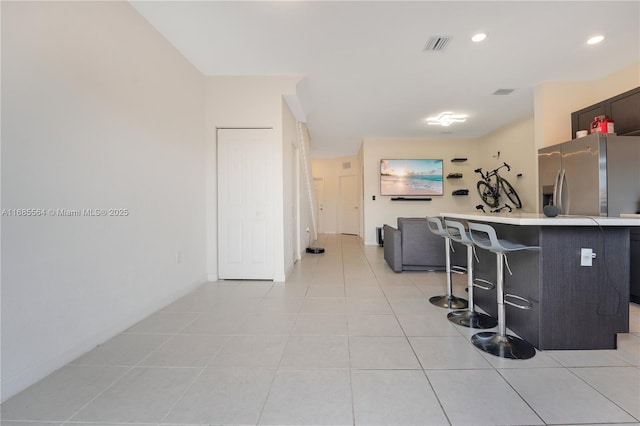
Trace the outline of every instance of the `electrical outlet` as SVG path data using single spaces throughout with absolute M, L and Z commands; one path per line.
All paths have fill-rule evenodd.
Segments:
M 592 262 L 596 255 L 591 248 L 581 248 L 581 252 L 580 263 L 581 266 L 592 266 Z

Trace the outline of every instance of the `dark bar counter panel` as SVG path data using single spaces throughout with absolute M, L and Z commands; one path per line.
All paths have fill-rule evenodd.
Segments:
M 548 218 L 538 214 L 495 215 L 441 213 L 446 217 L 491 224 L 496 230 L 498 237 L 528 245 L 540 246 L 541 250 L 507 253 L 508 265 L 513 275 L 505 269 L 505 292 L 519 295 L 531 301 L 531 309 L 525 310 L 507 305 L 507 327 L 540 350 L 601 349 L 616 349 L 616 334 L 629 332 L 630 228 L 640 226 L 640 219 L 564 217 Z M 480 263 L 476 264 L 475 277 L 495 282 L 496 254 L 476 249 Z M 490 314 L 495 316 L 497 311 L 495 291 L 479 291 L 475 292 L 476 304 Z M 581 252 L 582 248 L 591 248 L 596 256 L 592 261 L 592 266 L 581 266 Z

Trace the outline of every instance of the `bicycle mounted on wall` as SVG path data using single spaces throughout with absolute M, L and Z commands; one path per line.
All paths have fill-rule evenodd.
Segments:
M 512 169 L 506 162 L 503 165 L 491 171 L 484 173 L 480 167 L 473 172 L 479 173 L 482 179 L 477 182 L 477 190 L 483 202 L 493 209 L 492 212 L 499 212 L 505 209 L 512 211 L 512 207 L 507 203 L 502 207 L 498 207 L 500 203 L 501 192 L 504 193 L 514 206 L 519 209 L 523 206 L 519 196 L 513 186 L 504 178 L 499 173 L 499 169 L 506 168 L 508 172 Z

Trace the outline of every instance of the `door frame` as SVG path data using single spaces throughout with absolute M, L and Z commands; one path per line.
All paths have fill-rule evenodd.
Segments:
M 359 200 L 359 180 L 357 174 L 353 174 L 349 175 L 340 175 L 338 187 L 339 194 L 338 215 L 338 232 L 340 233 L 359 236 L 360 232 L 360 208 L 361 208 Z M 352 194 L 354 202 L 355 210 L 358 210 L 354 213 L 355 219 L 355 224 L 354 222 L 353 232 L 345 232 L 344 226 L 345 224 L 344 215 L 345 211 L 343 203 L 344 203 L 343 190 L 343 178 L 348 178 L 353 179 L 355 184 L 353 194 Z

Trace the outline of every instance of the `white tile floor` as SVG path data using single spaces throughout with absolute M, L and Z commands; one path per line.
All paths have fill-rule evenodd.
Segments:
M 429 304 L 428 297 L 444 293 L 444 273 L 393 273 L 384 262 L 381 247 L 363 247 L 357 237 L 331 235 L 320 239 L 327 253 L 303 257 L 286 284 L 267 282 L 227 282 L 209 283 L 144 320 L 7 401 L 1 407 L 2 426 L 135 424 L 311 425 L 433 425 L 640 424 L 640 306 L 630 305 L 630 333 L 619 335 L 619 349 L 604 351 L 545 351 L 526 361 L 505 360 L 480 352 L 468 342 L 473 331 L 453 325 L 445 318 L 448 311 Z M 463 296 L 465 277 L 456 277 L 456 294 Z

